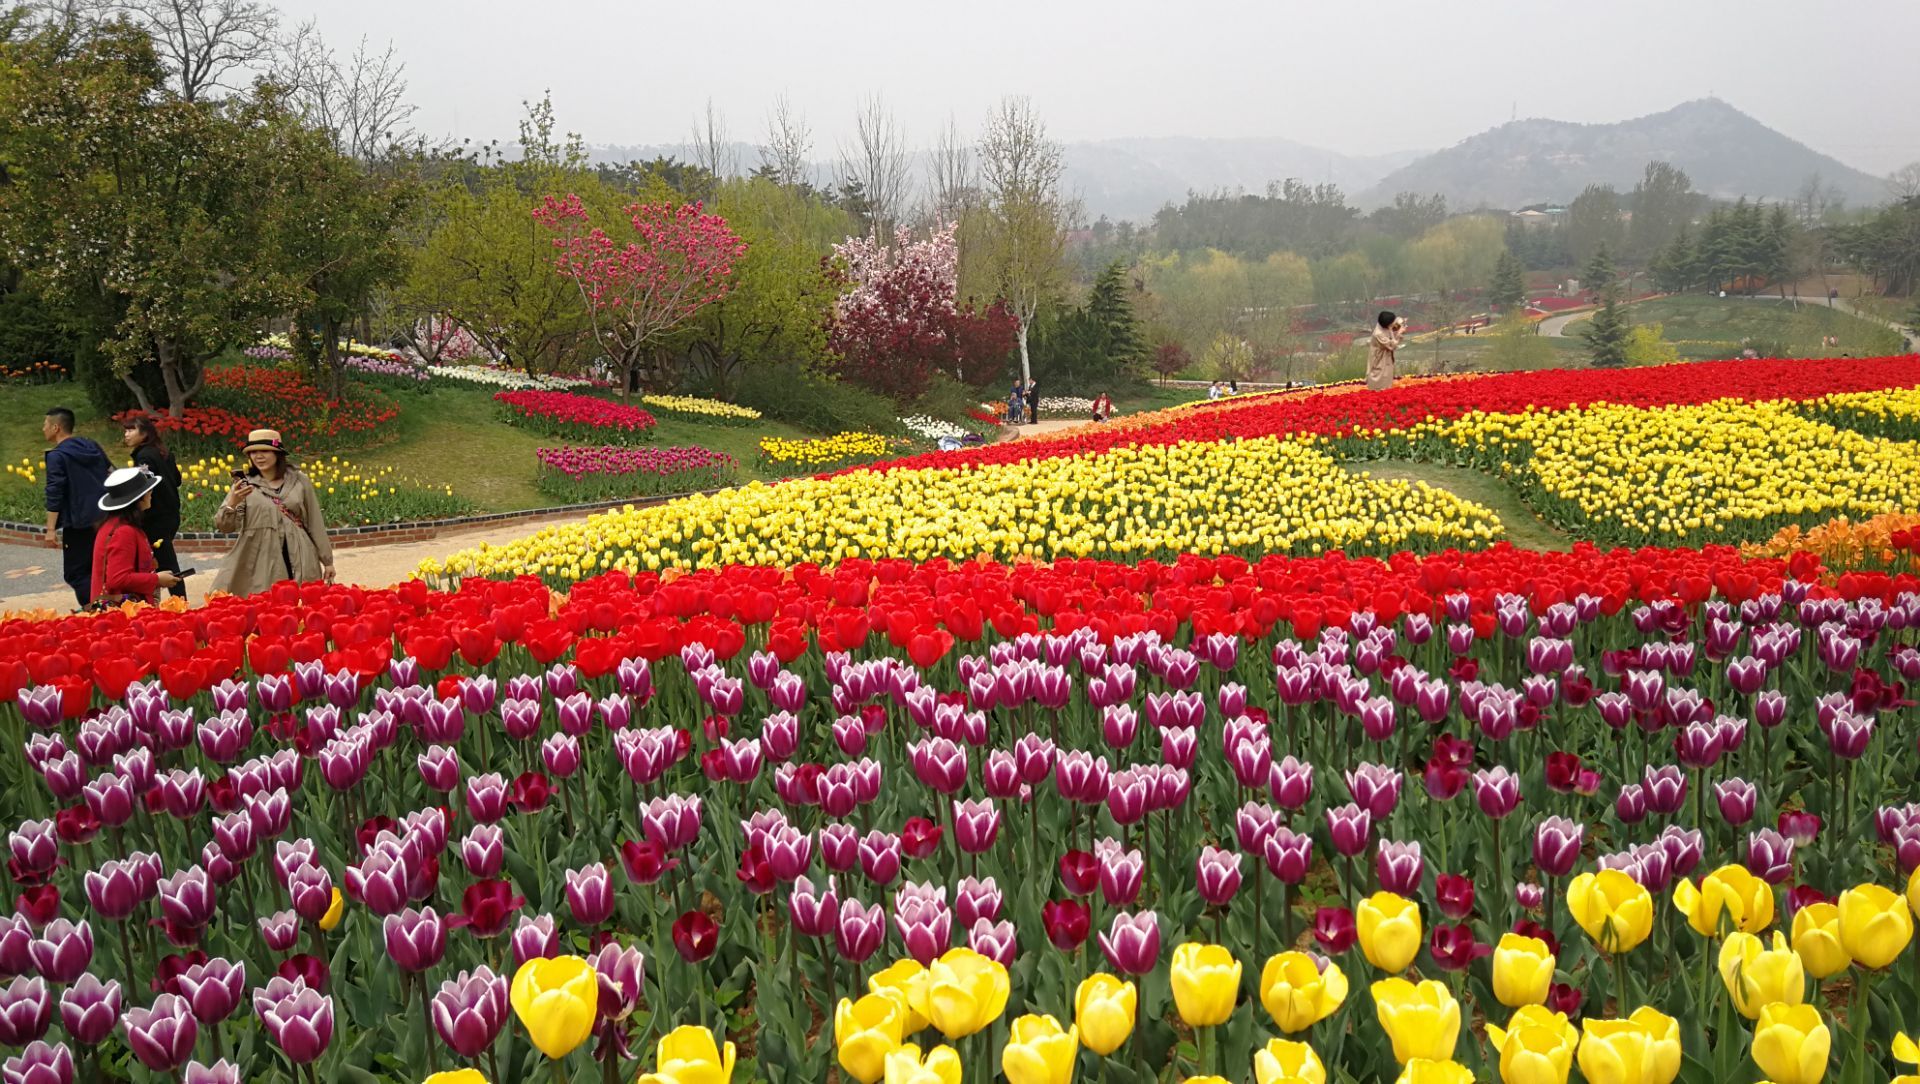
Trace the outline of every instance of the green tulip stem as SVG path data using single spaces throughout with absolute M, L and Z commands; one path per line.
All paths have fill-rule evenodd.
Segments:
M 1630 1014 L 1629 997 L 1629 982 L 1624 953 L 1614 952 L 1612 958 L 1616 989 L 1616 1016 L 1624 1017 Z
M 555 1084 L 569 1084 L 569 1079 L 564 1067 L 562 1058 L 554 1058 L 549 1060 L 550 1069 Z
M 1293 940 L 1291 929 L 1291 912 L 1288 883 L 1283 879 L 1280 883 L 1280 916 L 1281 952 L 1287 951 L 1292 948 Z M 1265 961 L 1256 961 L 1263 966 Z
M 414 980 L 418 988 L 420 1013 L 422 1020 L 422 1034 L 425 1038 L 429 1075 L 438 1073 L 438 1058 L 435 1046 L 435 1032 L 433 1027 L 431 999 L 424 974 L 414 975 Z M 218 1046 L 218 1039 L 216 1034 L 216 1051 Z
M 1853 1032 L 1856 1064 L 1863 1075 L 1867 1064 L 1867 1044 L 1871 1009 L 1870 984 L 1874 971 L 1861 967 L 1855 989 L 1855 1004 L 1850 1014 L 1849 1025 Z
M 1256 859 L 1253 873 L 1255 905 L 1253 915 L 1252 945 L 1253 951 L 1252 956 L 1256 969 L 1264 959 L 1262 955 L 1263 928 L 1265 924 L 1264 895 L 1263 887 L 1264 883 L 1260 859 Z

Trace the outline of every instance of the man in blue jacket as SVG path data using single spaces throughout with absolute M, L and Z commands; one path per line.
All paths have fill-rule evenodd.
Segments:
M 46 529 L 48 545 L 63 548 L 63 579 L 74 591 L 82 609 L 90 600 L 93 547 L 96 528 L 103 516 L 98 504 L 112 465 L 105 451 L 92 439 L 74 435 L 75 414 L 65 407 L 48 409 L 43 424 L 43 436 L 52 447 L 46 454 Z

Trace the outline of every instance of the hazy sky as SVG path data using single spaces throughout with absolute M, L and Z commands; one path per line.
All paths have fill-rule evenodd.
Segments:
M 1352 154 L 1443 147 L 1517 115 L 1602 123 L 1650 113 L 1711 93 L 1820 151 L 1877 174 L 1920 156 L 1920 0 L 1614 0 L 1580 5 L 1490 0 L 1451 3 L 1331 0 L 1161 0 L 970 0 L 959 3 L 594 0 L 279 0 L 291 22 L 312 18 L 335 47 L 391 39 L 405 53 L 419 128 L 432 135 L 511 139 L 525 99 L 551 89 L 559 122 L 594 143 L 682 142 L 709 96 L 726 118 L 733 138 L 758 143 L 769 103 L 782 92 L 807 115 L 821 160 L 848 136 L 860 97 L 878 91 L 921 146 L 952 113 L 968 132 L 1003 94 L 1028 94 L 1057 139 L 1152 135 L 1277 136 Z

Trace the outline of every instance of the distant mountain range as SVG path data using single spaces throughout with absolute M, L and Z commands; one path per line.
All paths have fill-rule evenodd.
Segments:
M 1531 204 L 1569 201 L 1590 183 L 1608 183 L 1625 193 L 1638 181 L 1648 161 L 1665 160 L 1686 171 L 1698 191 L 1717 197 L 1790 198 L 1816 173 L 1827 190 L 1855 205 L 1877 203 L 1888 197 L 1881 180 L 1785 136 L 1725 102 L 1711 98 L 1687 102 L 1663 112 L 1610 124 L 1580 124 L 1535 118 L 1506 123 L 1440 151 L 1351 156 L 1279 138 L 1132 137 L 1065 143 L 1065 182 L 1081 199 L 1088 220 L 1102 216 L 1144 223 L 1164 204 L 1181 202 L 1189 192 L 1233 191 L 1264 192 L 1269 183 L 1296 177 L 1306 183 L 1337 183 L 1363 210 L 1386 204 L 1399 192 L 1441 193 L 1453 209 L 1513 209 Z M 588 147 L 594 161 L 621 162 L 667 156 L 689 159 L 693 148 L 684 144 Z M 750 171 L 761 159 L 753 144 L 732 144 L 734 161 L 741 172 Z M 821 160 L 811 167 L 816 184 L 832 183 L 833 163 Z M 924 174 L 925 160 L 916 156 L 915 175 Z

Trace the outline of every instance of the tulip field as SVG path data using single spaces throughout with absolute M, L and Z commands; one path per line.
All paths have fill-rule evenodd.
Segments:
M 1920 1084 L 1920 577 L 1913 418 L 1920 357 L 1519 374 L 1258 396 L 622 511 L 428 564 L 420 579 L 385 589 L 283 584 L 260 597 L 0 624 L 0 762 L 14 910 L 0 919 L 0 1072 L 7 1084 L 104 1080 L 960 1084 L 1174 1083 Z M 1423 484 L 1373 479 L 1362 459 L 1470 463 L 1507 479 L 1531 509 L 1579 539 L 1566 553 L 1511 548 L 1496 512 Z M 1849 534 L 1852 520 L 1881 524 L 1870 546 L 1790 545 Z

